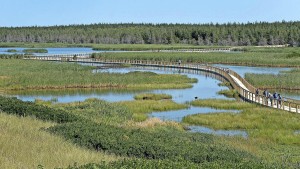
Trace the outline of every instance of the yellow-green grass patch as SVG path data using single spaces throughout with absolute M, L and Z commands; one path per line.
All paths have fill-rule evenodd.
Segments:
M 42 165 L 46 168 L 66 167 L 75 163 L 82 165 L 88 163 L 98 163 L 102 161 L 110 161 L 118 159 L 116 156 L 106 154 L 81 148 L 59 137 L 42 130 L 42 128 L 46 128 L 55 125 L 54 123 L 44 122 L 28 117 L 22 118 L 4 113 L 0 113 L 0 148 L 1 146 L 0 155 L 0 168 L 6 169 L 7 168 L 37 168 L 38 165 Z

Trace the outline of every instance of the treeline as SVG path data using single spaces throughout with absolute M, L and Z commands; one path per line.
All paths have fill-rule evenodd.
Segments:
M 207 45 L 233 46 L 280 45 L 288 44 L 292 46 L 300 46 L 300 21 L 290 22 L 278 22 L 270 23 L 264 22 L 248 23 L 206 24 L 103 24 L 81 25 L 58 26 L 44 27 L 0 27 L 0 42 L 20 42 L 53 43 L 58 43 L 81 44 L 85 43 L 100 44 L 173 44 L 177 43 L 184 44 Z

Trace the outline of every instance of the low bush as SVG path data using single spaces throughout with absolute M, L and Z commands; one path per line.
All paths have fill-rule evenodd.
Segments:
M 15 49 L 8 49 L 7 52 L 14 53 L 19 52 Z
M 241 163 L 219 162 L 206 162 L 199 164 L 192 163 L 187 161 L 176 161 L 176 162 L 169 160 L 156 160 L 134 159 L 124 159 L 126 160 L 117 161 L 109 163 L 93 164 L 95 163 L 88 164 L 81 166 L 70 166 L 66 169 L 113 169 L 117 168 L 136 169 L 136 168 L 143 169 L 148 169 L 167 168 L 171 169 L 176 168 L 182 168 L 180 169 L 186 168 L 191 169 L 208 168 L 212 169 L 227 168 L 261 168 L 259 169 L 268 168 L 272 168 L 260 163 L 247 162 Z
M 48 50 L 46 49 L 24 49 L 23 52 L 26 53 L 48 53 Z
M 38 105 L 32 102 L 24 102 L 16 98 L 12 98 L 0 96 L 0 112 L 2 111 L 9 114 L 13 114 L 21 116 L 33 116 L 39 119 L 47 121 L 51 121 L 59 123 L 69 122 L 73 122 L 79 120 L 79 117 L 76 116 L 66 112 L 62 110 L 59 110 L 47 107 L 42 105 Z
M 82 122 L 83 123 L 67 123 L 49 128 L 48 130 L 53 133 L 58 134 L 72 141 L 76 144 L 92 149 L 113 153 L 117 155 L 150 159 L 168 159 L 173 161 L 184 160 L 191 162 L 197 163 L 223 161 L 227 161 L 231 163 L 240 163 L 250 160 L 256 160 L 256 158 L 246 152 L 240 151 L 224 145 L 216 143 L 216 141 L 213 136 L 205 134 L 197 134 L 181 132 L 176 130 L 158 130 L 152 131 L 140 129 L 127 129 L 101 124 L 97 124 L 90 122 L 86 123 Z
M 0 59 L 20 59 L 24 58 L 24 55 L 22 54 L 0 54 Z

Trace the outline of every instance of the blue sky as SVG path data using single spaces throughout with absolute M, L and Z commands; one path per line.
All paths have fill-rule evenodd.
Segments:
M 300 0 L 0 0 L 0 27 L 21 26 L 44 26 L 59 25 L 80 24 L 103 23 L 126 23 L 130 22 L 139 23 L 210 23 L 245 22 L 266 21 L 271 22 L 284 20 L 289 21 L 300 21 Z

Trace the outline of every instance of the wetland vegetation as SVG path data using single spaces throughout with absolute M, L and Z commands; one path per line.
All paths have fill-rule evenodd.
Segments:
M 32 89 L 36 90 L 49 89 L 82 88 L 127 88 L 142 89 L 185 88 L 192 87 L 192 83 L 196 82 L 196 79 L 191 79 L 184 75 L 168 74 L 170 75 L 163 75 L 150 72 L 130 72 L 125 74 L 111 73 L 91 73 L 94 67 L 90 66 L 84 66 L 70 63 L 50 62 L 9 59 L 10 60 L 1 60 L 0 65 L 0 88 L 8 90 L 25 90 Z
M 174 62 L 178 62 L 178 60 L 181 60 L 183 64 L 186 63 L 200 63 L 207 64 L 205 63 L 214 64 L 220 63 L 223 64 L 243 65 L 254 66 L 264 66 L 287 67 L 298 67 L 300 64 L 300 57 L 289 57 L 289 55 L 295 51 L 299 51 L 299 48 L 295 48 L 271 49 L 269 51 L 265 48 L 262 49 L 253 47 L 249 47 L 250 51 L 248 52 L 207 52 L 191 52 L 193 53 L 187 52 L 129 52 L 121 53 L 123 52 L 113 53 L 109 52 L 105 53 L 95 53 L 91 56 L 94 58 L 109 59 L 115 60 L 114 59 L 126 60 L 124 59 L 143 60 L 159 61 Z
M 8 49 L 7 52 L 12 53 L 14 53 L 19 52 L 15 49 Z
M 122 167 L 135 168 L 244 168 L 299 168 L 300 154 L 299 146 L 300 134 L 299 115 L 279 110 L 265 108 L 258 105 L 232 100 L 207 99 L 203 100 L 198 99 L 186 104 L 175 103 L 169 95 L 161 94 L 143 93 L 135 96 L 135 100 L 110 103 L 102 100 L 90 99 L 81 102 L 63 103 L 47 102 L 40 100 L 33 102 L 24 102 L 15 98 L 0 96 L 0 132 L 4 135 L 0 139 L 0 143 L 5 147 L 0 155 L 0 168 L 18 168 L 22 167 L 34 168 L 39 165 L 48 168 L 60 167 L 67 168 L 118 168 Z M 92 73 L 93 67 L 67 63 L 31 61 L 13 59 L 1 59 L 0 64 L 0 90 L 33 90 L 95 87 L 104 88 L 111 87 L 132 89 L 155 88 L 180 88 L 191 87 L 196 80 L 183 75 L 163 75 L 150 72 L 132 72 L 123 74 L 113 73 Z M 137 58 L 157 60 L 174 61 L 180 59 L 186 62 L 199 62 L 203 63 L 210 60 L 214 63 L 213 59 L 230 60 L 226 63 L 244 64 L 253 55 L 253 62 L 261 56 L 265 56 L 258 61 L 263 64 L 280 66 L 284 65 L 295 66 L 299 58 L 288 56 L 295 48 L 274 49 L 258 48 L 249 48 L 242 54 L 212 53 L 203 54 L 165 53 L 160 52 L 148 53 L 110 53 L 100 54 L 96 57 L 109 58 Z M 149 112 L 158 111 L 174 110 L 186 108 L 190 106 L 209 107 L 218 109 L 239 110 L 241 112 L 200 114 L 184 117 L 184 123 L 166 122 L 148 117 Z M 233 129 L 247 131 L 248 138 L 238 137 L 215 136 L 201 133 L 190 133 L 184 130 L 186 124 L 201 125 L 216 129 Z M 234 96 L 234 91 L 223 91 L 222 94 Z M 296 74 L 300 72 L 296 69 L 285 74 Z M 285 57 L 290 57 L 290 60 L 281 63 Z M 18 143 L 23 142 L 26 146 Z
M 48 53 L 48 50 L 46 49 L 26 49 L 22 50 L 24 53 Z
M 250 83 L 259 88 L 273 89 L 292 90 L 300 90 L 300 69 L 298 68 L 296 68 L 289 71 L 281 72 L 282 73 L 276 75 L 272 74 L 253 74 L 249 73 L 245 74 L 245 79 Z
M 242 111 L 239 113 L 223 113 L 203 114 L 193 115 L 185 117 L 183 121 L 186 123 L 197 125 L 202 125 L 211 127 L 215 129 L 239 129 L 246 130 L 250 137 L 272 142 L 272 143 L 294 145 L 300 145 L 300 135 L 294 133 L 300 129 L 300 122 L 299 124 L 300 116 L 297 114 L 275 109 L 266 108 L 252 104 L 243 102 L 238 102 L 230 100 L 198 100 L 192 102 L 193 105 L 198 106 L 209 106 L 214 108 L 231 109 L 237 109 Z

